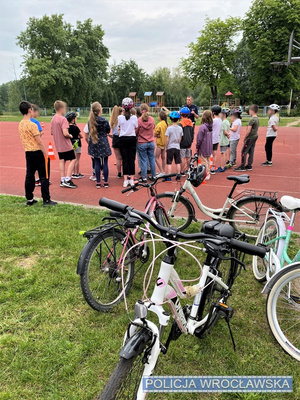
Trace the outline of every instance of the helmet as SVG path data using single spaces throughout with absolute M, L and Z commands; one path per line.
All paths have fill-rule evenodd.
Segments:
M 280 106 L 276 104 L 270 104 L 272 105 L 268 106 L 268 108 L 276 112 L 280 110 Z
M 71 112 L 67 112 L 65 116 L 65 117 L 68 121 L 69 122 L 70 122 L 76 118 L 77 116 L 76 112 L 70 111 Z
M 133 108 L 133 100 L 131 98 L 127 97 L 126 99 L 125 97 L 122 101 L 122 107 L 125 109 L 129 109 Z
M 207 173 L 206 174 L 206 169 L 204 166 L 200 165 L 196 166 L 190 174 L 189 180 L 194 187 L 198 187 L 203 182 L 206 177 Z
M 175 111 L 172 111 L 169 116 L 171 120 L 172 119 L 180 119 L 180 115 L 179 112 Z
M 218 105 L 213 105 L 211 108 L 211 112 L 217 115 L 220 114 L 220 113 L 222 110 L 220 106 Z
M 230 112 L 232 113 L 229 114 L 234 115 L 238 115 L 236 116 L 241 117 L 242 113 L 242 110 L 240 109 L 236 109 Z
M 221 113 L 226 115 L 227 117 L 230 113 L 230 109 L 228 108 L 223 108 L 221 111 Z
M 190 109 L 187 107 L 183 107 L 182 109 L 181 107 L 180 114 L 186 115 L 189 115 L 190 113 Z

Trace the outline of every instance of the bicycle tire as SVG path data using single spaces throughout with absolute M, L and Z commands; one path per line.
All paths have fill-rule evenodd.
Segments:
M 274 239 L 280 235 L 278 222 L 275 217 L 270 217 L 262 226 L 260 230 L 256 241 L 256 245 L 265 243 L 273 239 Z M 268 254 L 266 257 L 262 259 L 256 256 L 253 256 L 252 261 L 252 268 L 255 279 L 259 282 L 265 282 L 267 278 L 266 277 L 268 266 L 268 258 L 267 260 Z M 272 248 L 276 254 L 279 242 L 277 241 L 267 246 Z M 273 225 L 274 229 L 272 232 L 268 233 L 270 228 L 272 228 Z M 265 235 L 262 237 L 264 231 Z M 268 272 L 272 275 L 271 271 Z
M 195 211 L 193 206 L 189 200 L 183 196 L 180 196 L 178 202 L 180 204 L 180 208 L 178 208 L 177 215 L 170 217 L 168 214 L 168 220 L 166 220 L 164 212 L 159 212 L 157 215 L 158 223 L 164 226 L 172 226 L 176 227 L 180 231 L 184 231 L 192 222 L 195 217 Z M 168 192 L 157 194 L 157 198 L 167 213 L 171 208 L 172 202 L 173 196 L 174 198 L 174 193 Z
M 299 330 L 300 321 L 299 317 L 300 309 L 300 263 L 295 264 L 286 267 L 278 273 L 268 294 L 266 304 L 266 311 L 268 323 L 273 336 L 286 353 L 300 362 L 300 343 Z M 289 284 L 289 299 L 288 303 L 289 307 L 287 315 L 287 327 L 285 331 L 289 333 L 287 338 L 284 332 L 284 321 L 282 320 L 283 310 L 282 302 L 285 300 L 282 291 Z M 291 336 L 298 339 L 297 343 L 292 343 L 292 339 Z M 280 322 L 276 311 L 277 305 L 280 310 L 279 316 Z M 291 282 L 297 280 L 292 287 Z M 293 323 L 293 317 L 295 314 L 295 323 Z M 293 336 L 291 329 L 294 328 L 294 334 Z
M 262 196 L 250 196 L 252 197 L 243 198 L 239 200 L 233 205 L 229 209 L 227 214 L 227 218 L 231 220 L 230 224 L 234 227 L 236 231 L 243 233 L 249 238 L 256 239 L 257 237 L 262 223 L 265 219 L 266 213 L 269 208 L 272 208 L 278 211 L 282 211 L 282 205 L 275 200 Z M 243 212 L 248 214 L 250 213 L 252 214 L 251 221 L 249 218 L 249 223 L 238 223 L 239 219 L 245 220 L 246 218 Z M 252 223 L 253 218 L 255 218 L 255 224 Z M 249 233 L 249 229 L 253 229 L 253 232 Z M 252 204 L 252 208 L 250 208 L 250 204 Z
M 115 268 L 117 262 L 111 261 L 107 258 L 107 254 L 103 256 L 103 263 L 99 253 L 95 258 L 96 272 L 95 276 L 90 277 L 89 273 L 91 269 L 91 263 L 97 249 L 100 244 L 103 244 L 105 250 L 110 251 L 111 245 L 116 248 L 117 243 L 121 243 L 120 250 L 122 245 L 122 241 L 126 238 L 126 234 L 120 230 L 112 229 L 99 234 L 87 243 L 88 248 L 85 257 L 83 270 L 80 276 L 81 290 L 86 301 L 94 310 L 105 312 L 109 311 L 120 302 L 123 300 L 122 288 L 120 280 L 117 283 L 117 273 L 121 276 L 119 272 Z M 100 280 L 99 271 L 101 274 L 102 272 L 105 280 L 105 274 L 108 278 L 108 285 L 115 285 L 112 290 L 116 289 L 117 296 L 115 298 L 104 300 L 98 298 L 95 293 L 99 293 L 100 290 L 95 291 L 91 286 L 95 284 L 100 288 Z M 124 276 L 125 290 L 126 296 L 129 292 L 131 287 L 134 274 L 134 256 L 130 251 L 128 264 L 126 266 L 126 276 Z M 125 251 L 126 252 L 132 247 L 132 243 L 128 241 Z M 105 262 L 108 262 L 108 267 L 103 268 Z M 109 239 L 112 239 L 112 243 L 116 243 L 113 245 Z M 116 259 L 115 255 L 112 257 Z

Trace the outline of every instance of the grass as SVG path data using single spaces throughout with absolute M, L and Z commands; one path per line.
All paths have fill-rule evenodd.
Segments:
M 19 122 L 22 118 L 22 116 L 10 115 L 0 115 L 0 122 L 2 121 L 13 122 Z M 280 121 L 279 125 L 283 127 L 292 122 L 299 121 L 300 119 L 299 117 L 284 117 L 280 119 Z M 259 118 L 260 122 L 260 126 L 265 127 L 268 125 L 268 118 L 266 117 L 261 117 Z M 45 116 L 37 118 L 40 121 L 47 122 L 51 122 L 52 117 L 50 116 Z M 249 121 L 249 117 L 242 119 L 242 124 L 243 126 L 247 126 Z M 84 118 L 78 119 L 78 123 L 86 123 L 88 119 L 87 117 L 82 117 Z M 156 115 L 155 118 L 156 123 L 158 123 L 158 118 Z M 109 119 L 109 115 L 102 115 L 108 119 Z M 200 125 L 200 119 L 197 121 L 197 125 Z M 300 125 L 300 121 L 299 124 L 298 124 L 293 127 L 299 127 Z
M 0 330 L 0 400 L 16 399 L 29 400 L 92 400 L 99 393 L 117 361 L 128 319 L 124 310 L 124 305 L 120 304 L 112 313 L 100 314 L 92 310 L 83 300 L 76 271 L 77 260 L 86 241 L 77 232 L 99 225 L 104 214 L 101 210 L 59 204 L 56 208 L 43 208 L 40 203 L 33 207 L 26 207 L 21 197 L 0 196 L 1 219 L 0 246 L 1 251 L 0 278 L 0 305 L 1 309 Z M 152 395 L 149 399 L 258 400 L 296 400 L 300 398 L 300 365 L 282 351 L 273 338 L 267 324 L 265 313 L 265 299 L 260 293 L 263 286 L 254 280 L 250 267 L 250 258 L 247 268 L 237 279 L 229 303 L 234 307 L 235 313 L 231 324 L 237 347 L 234 353 L 226 323 L 222 320 L 205 340 L 181 336 L 176 343 L 171 343 L 168 353 L 160 358 L 157 374 L 164 375 L 294 375 L 294 393 L 282 394 L 168 394 Z M 179 272 L 186 278 L 194 277 L 198 271 L 193 261 L 182 255 L 178 263 Z M 128 299 L 131 308 L 136 300 L 141 297 L 142 273 L 137 275 Z M 294 238 L 292 252 L 296 252 L 297 244 Z

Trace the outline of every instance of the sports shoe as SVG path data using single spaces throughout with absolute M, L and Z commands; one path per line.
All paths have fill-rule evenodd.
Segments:
M 35 180 L 35 185 L 36 187 L 41 186 L 41 184 L 40 179 L 36 179 L 38 180 Z
M 129 184 L 129 181 L 128 180 L 124 180 L 123 185 L 124 188 L 127 188 Z
M 272 167 L 272 162 L 267 161 L 263 163 L 260 165 L 265 166 Z
M 103 184 L 104 188 L 108 188 L 109 186 L 108 182 L 104 182 L 104 186 Z
M 206 176 L 205 181 L 207 181 L 211 179 L 211 178 L 210 174 Z
M 64 187 L 64 182 L 62 181 L 61 180 L 60 187 Z
M 101 189 L 101 184 L 99 183 L 96 184 L 96 189 Z
M 210 174 L 214 175 L 216 172 L 216 171 L 213 167 L 210 171 Z
M 225 172 L 226 170 L 226 168 L 219 167 L 214 171 L 217 173 L 221 172 Z
M 63 182 L 63 187 L 69 188 L 76 189 L 78 186 L 71 181 L 73 180 L 70 180 Z
M 138 181 L 140 183 L 147 183 L 147 179 L 139 178 Z
M 180 174 L 183 178 L 184 176 L 185 178 L 186 174 L 185 172 L 181 172 Z
M 235 171 L 243 172 L 246 171 L 246 168 L 242 165 L 236 168 L 234 168 L 234 172 Z
M 123 177 L 121 172 L 117 174 L 117 178 L 119 178 L 119 179 Z
M 51 200 L 48 200 L 43 202 L 43 207 L 52 206 L 56 206 L 57 204 L 58 203 Z
M 92 177 L 91 175 L 89 179 L 92 181 L 96 181 L 96 179 L 95 175 L 92 175 Z
M 134 180 L 132 179 L 129 180 L 129 185 L 132 186 L 134 185 Z
M 246 171 L 252 171 L 253 170 L 252 166 L 247 166 L 245 167 Z
M 84 178 L 86 176 L 80 173 L 78 173 L 77 176 L 78 179 Z
M 234 167 L 237 165 L 236 162 L 232 162 L 231 165 Z
M 160 177 L 164 176 L 164 173 L 160 173 L 162 172 L 156 174 L 156 178 L 160 178 Z
M 148 180 L 153 181 L 155 180 L 155 176 L 154 178 L 152 175 L 148 177 Z
M 27 206 L 31 206 L 37 203 L 38 201 L 34 199 L 30 200 L 27 200 L 26 204 Z
M 79 179 L 79 176 L 76 174 L 72 174 L 72 179 Z

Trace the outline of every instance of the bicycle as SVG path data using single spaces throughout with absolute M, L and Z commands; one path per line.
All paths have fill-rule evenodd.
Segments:
M 121 267 L 124 266 L 126 295 L 129 293 L 135 273 L 135 262 L 139 259 L 143 266 L 148 260 L 151 253 L 146 241 L 148 232 L 143 232 L 139 239 L 137 236 L 138 232 L 138 228 L 131 226 L 130 222 L 121 220 L 116 216 L 102 218 L 102 221 L 108 221 L 108 223 L 90 230 L 83 233 L 83 237 L 89 239 L 80 255 L 77 267 L 77 273 L 80 277 L 81 290 L 86 301 L 94 310 L 106 312 L 109 311 L 122 300 L 123 295 L 121 288 Z M 152 183 L 138 182 L 134 185 L 121 191 L 123 194 L 130 191 L 134 192 L 142 188 L 147 188 L 150 192 L 150 198 L 145 208 L 145 213 L 152 217 L 157 217 L 158 211 L 167 219 L 166 213 L 157 198 L 155 187 L 158 181 L 167 177 L 173 177 L 177 174 L 172 174 L 159 177 L 156 177 Z M 126 253 L 126 260 L 123 259 Z
M 250 180 L 249 175 L 231 176 L 227 176 L 227 179 L 234 182 L 233 186 L 222 208 L 214 209 L 206 206 L 202 203 L 195 190 L 191 181 L 191 176 L 194 170 L 194 164 L 201 160 L 196 153 L 191 161 L 187 178 L 182 187 L 174 192 L 167 192 L 157 195 L 157 198 L 162 204 L 167 211 L 168 218 L 171 225 L 183 231 L 191 224 L 193 220 L 197 221 L 195 213 L 195 208 L 189 199 L 182 195 L 187 191 L 190 193 L 200 211 L 212 219 L 230 223 L 236 230 L 246 234 L 249 238 L 256 238 L 260 227 L 261 222 L 265 217 L 267 209 L 271 207 L 282 212 L 282 206 L 277 200 L 277 192 L 266 192 L 258 193 L 252 190 L 246 190 L 234 197 L 233 196 L 235 190 L 238 185 L 247 184 Z M 248 232 L 250 227 L 254 232 Z M 163 220 L 159 222 L 163 225 Z
M 143 377 L 148 377 L 152 375 L 157 364 L 160 354 L 166 354 L 171 341 L 178 339 L 182 333 L 203 337 L 216 323 L 223 316 L 228 325 L 232 340 L 234 342 L 229 322 L 233 314 L 233 309 L 227 303 L 235 279 L 245 266 L 243 262 L 244 253 L 264 257 L 267 249 L 264 245 L 257 246 L 235 239 L 236 232 L 232 226 L 214 221 L 210 221 L 204 225 L 201 233 L 187 234 L 179 231 L 173 227 L 161 225 L 147 214 L 126 205 L 107 199 L 101 198 L 99 204 L 119 213 L 119 217 L 129 221 L 137 226 L 141 226 L 146 221 L 161 233 L 156 240 L 165 242 L 166 250 L 153 258 L 152 267 L 155 261 L 162 253 L 166 253 L 161 263 L 153 293 L 149 299 L 138 301 L 134 307 L 135 315 L 134 320 L 130 322 L 125 334 L 119 361 L 103 390 L 97 400 L 128 399 L 141 400 L 147 398 L 143 386 Z M 188 252 L 185 248 L 193 247 L 195 243 L 200 243 L 204 245 L 206 256 L 201 275 L 196 285 L 184 287 L 183 283 L 175 269 L 177 253 L 177 247 Z M 170 321 L 170 314 L 165 311 L 163 305 L 165 301 L 169 305 L 174 322 L 167 340 L 163 344 L 163 333 Z M 223 261 L 230 261 L 226 281 L 221 278 L 220 267 Z M 187 305 L 182 308 L 179 298 L 194 298 L 192 306 Z M 158 317 L 159 325 L 154 324 L 147 317 L 151 311 Z M 155 240 L 151 231 L 151 241 Z M 183 239 L 184 243 L 177 241 Z

